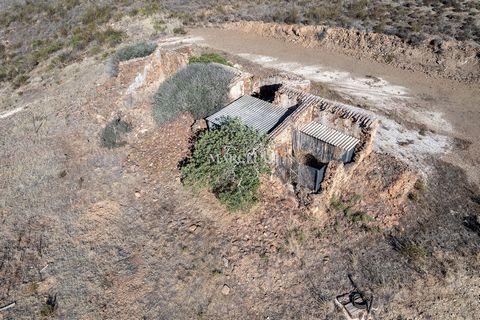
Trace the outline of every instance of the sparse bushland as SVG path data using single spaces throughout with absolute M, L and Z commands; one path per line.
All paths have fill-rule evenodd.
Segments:
M 101 144 L 102 146 L 110 149 L 118 147 L 124 146 L 126 143 L 124 139 L 125 135 L 131 131 L 132 129 L 129 123 L 126 122 L 120 118 L 116 118 L 107 124 L 105 128 L 101 131 Z
M 196 63 L 217 63 L 229 66 L 233 66 L 232 65 L 226 58 L 219 54 L 215 53 L 208 53 L 198 56 L 192 56 L 189 60 L 189 64 Z
M 281 23 L 318 24 L 378 32 L 398 36 L 411 46 L 428 45 L 423 41 L 427 35 L 436 35 L 440 44 L 444 39 L 468 40 L 480 43 L 480 27 L 476 22 L 480 13 L 480 4 L 475 0 L 457 1 L 408 1 L 404 0 L 395 2 L 385 0 L 348 2 L 315 0 L 302 2 L 302 5 L 279 6 L 279 1 L 258 2 L 254 3 L 242 1 L 236 3 L 233 11 L 224 1 L 211 1 L 182 3 L 174 1 L 160 4 L 152 0 L 132 1 L 103 1 L 101 5 L 81 0 L 37 0 L 4 5 L 4 11 L 0 15 L 1 36 L 9 43 L 4 55 L 0 55 L 0 81 L 14 81 L 17 87 L 28 80 L 30 71 L 41 62 L 69 50 L 70 58 L 61 63 L 52 63 L 51 66 L 61 66 L 89 55 L 94 55 L 102 52 L 104 46 L 114 47 L 124 39 L 124 35 L 120 31 L 106 28 L 106 24 L 113 20 L 120 20 L 123 16 L 140 17 L 160 15 L 164 18 L 178 20 L 183 24 L 172 31 L 180 36 L 186 33 L 184 26 L 191 26 L 199 23 L 244 20 L 276 21 Z M 166 31 L 165 24 L 154 22 L 155 36 Z M 36 40 L 42 40 L 46 47 L 34 49 L 29 45 Z M 60 38 L 64 48 L 46 48 L 47 44 L 56 43 Z M 390 63 L 391 57 L 386 54 L 385 62 Z M 442 47 L 432 49 L 440 52 Z M 206 10 L 207 6 L 217 10 Z M 35 27 L 29 27 L 34 21 Z M 43 52 L 33 53 L 38 49 Z
M 209 188 L 229 210 L 234 211 L 246 208 L 256 201 L 258 196 L 257 192 L 260 185 L 260 176 L 269 171 L 267 160 L 262 154 L 266 143 L 266 136 L 244 125 L 237 119 L 226 119 L 224 123 L 217 129 L 205 132 L 197 141 L 192 156 L 181 170 L 184 184 L 196 188 Z
M 157 44 L 153 42 L 147 42 L 143 41 L 127 46 L 123 47 L 117 50 L 110 58 L 107 65 L 107 70 L 110 75 L 114 77 L 118 76 L 118 67 L 120 62 L 130 60 L 135 58 L 139 58 L 148 56 L 154 52 L 157 47 Z
M 82 57 L 86 54 L 96 54 L 101 52 L 103 47 L 114 47 L 121 43 L 126 37 L 125 32 L 111 27 L 103 27 L 94 23 L 89 23 L 88 25 L 82 26 L 74 26 L 69 29 L 62 29 L 62 40 L 58 39 L 57 36 L 49 38 L 35 39 L 26 50 L 21 54 L 16 54 L 12 47 L 3 47 L 3 54 L 0 54 L 0 81 L 11 81 L 15 89 L 28 82 L 30 72 L 39 64 L 52 58 L 51 68 L 57 66 L 61 67 L 72 61 Z M 89 17 L 81 21 L 88 22 L 96 16 L 89 12 Z M 100 21 L 104 21 L 105 14 L 99 14 Z
M 234 74 L 221 65 L 213 63 L 208 64 L 198 63 L 194 63 L 181 70 L 161 84 L 154 96 L 153 117 L 158 125 L 162 125 L 175 119 L 179 113 L 185 112 L 189 112 L 193 115 L 195 119 L 202 119 L 212 114 L 224 106 L 227 102 L 227 97 L 229 86 Z

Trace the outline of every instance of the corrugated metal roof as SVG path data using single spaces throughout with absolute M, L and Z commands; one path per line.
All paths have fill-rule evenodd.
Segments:
M 321 124 L 317 122 L 311 122 L 300 130 L 303 133 L 318 139 L 334 146 L 348 151 L 355 147 L 359 143 L 359 139 L 348 135 L 339 131 Z
M 283 120 L 288 112 L 288 109 L 275 106 L 272 104 L 263 100 L 250 96 L 242 96 L 221 110 L 205 119 L 218 125 L 221 124 L 221 119 L 225 117 L 236 118 L 236 117 L 240 118 L 245 125 L 258 130 L 259 132 L 268 133 Z

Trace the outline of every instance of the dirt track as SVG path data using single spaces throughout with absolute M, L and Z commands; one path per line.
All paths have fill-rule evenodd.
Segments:
M 458 165 L 467 172 L 470 181 L 480 185 L 480 174 L 477 168 L 480 163 L 480 142 L 477 138 L 480 134 L 480 88 L 452 80 L 429 77 L 421 72 L 407 71 L 366 59 L 361 60 L 321 48 L 307 48 L 300 45 L 240 31 L 212 28 L 192 29 L 191 34 L 199 43 L 240 56 L 262 65 L 296 73 L 312 80 L 325 83 L 333 89 L 350 97 L 351 102 L 366 106 L 396 120 L 407 127 L 413 125 L 418 128 L 426 128 L 438 134 L 462 140 L 462 148 L 456 148 L 459 140 L 451 139 L 449 149 L 455 149 L 450 154 L 443 154 L 446 150 L 439 150 L 441 159 Z M 384 80 L 381 94 L 369 96 L 365 84 L 369 78 Z M 331 79 L 323 77 L 322 73 L 332 74 Z M 422 152 L 417 147 L 416 152 Z M 200 42 L 197 38 L 204 38 Z

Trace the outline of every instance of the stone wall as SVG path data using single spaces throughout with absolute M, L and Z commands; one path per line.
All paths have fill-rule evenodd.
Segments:
M 159 48 L 150 56 L 143 58 L 134 59 L 120 63 L 119 68 L 119 73 L 117 81 L 128 86 L 126 92 L 128 94 L 133 94 L 144 91 L 146 89 L 156 88 L 166 79 L 174 74 L 179 70 L 186 66 L 189 58 L 192 54 L 191 48 L 186 47 L 173 50 L 167 50 Z

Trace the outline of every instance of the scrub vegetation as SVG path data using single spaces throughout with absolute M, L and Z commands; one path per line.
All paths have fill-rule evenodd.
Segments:
M 103 147 L 109 148 L 113 148 L 122 146 L 127 143 L 123 140 L 124 136 L 132 130 L 131 126 L 120 118 L 116 118 L 107 124 L 105 128 L 101 131 L 101 143 Z
M 473 0 L 448 0 L 443 1 L 421 0 L 330 1 L 320 0 L 303 1 L 295 4 L 289 1 L 279 0 L 239 1 L 233 4 L 226 0 L 193 2 L 193 1 L 169 1 L 161 4 L 152 0 L 135 1 L 131 0 L 114 1 L 110 0 L 102 1 L 102 5 L 83 0 L 41 0 L 37 1 L 12 1 L 0 4 L 0 38 L 7 40 L 0 45 L 0 81 L 9 81 L 17 88 L 29 80 L 29 74 L 37 65 L 50 59 L 51 67 L 60 67 L 89 55 L 94 55 L 117 45 L 126 37 L 121 30 L 106 25 L 110 22 L 120 20 L 124 17 L 146 17 L 161 16 L 155 21 L 163 21 L 163 18 L 178 20 L 182 24 L 172 29 L 173 33 L 180 35 L 187 33 L 185 27 L 210 23 L 216 23 L 245 20 L 311 25 L 321 24 L 376 32 L 397 36 L 413 46 L 418 45 L 429 35 L 437 36 L 439 42 L 443 39 L 453 39 L 480 43 L 480 26 L 478 22 L 480 14 L 480 2 Z M 165 32 L 165 24 L 153 22 L 156 35 Z
M 206 132 L 198 139 L 191 157 L 182 169 L 184 185 L 200 188 L 209 188 L 228 209 L 234 211 L 247 208 L 257 200 L 260 183 L 260 176 L 270 171 L 263 153 L 267 137 L 244 125 L 237 119 L 227 119 L 218 129 Z

